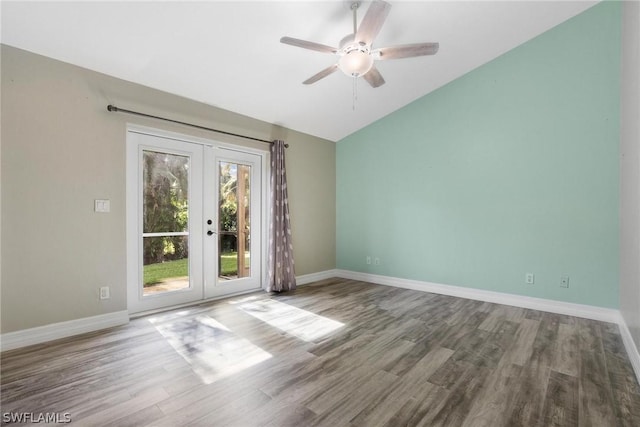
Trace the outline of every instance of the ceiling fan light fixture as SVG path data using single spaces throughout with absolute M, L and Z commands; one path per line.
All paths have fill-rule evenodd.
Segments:
M 347 75 L 351 77 L 359 77 L 367 73 L 372 67 L 375 59 L 367 52 L 358 49 L 354 49 L 345 53 L 340 59 L 338 63 L 339 68 Z

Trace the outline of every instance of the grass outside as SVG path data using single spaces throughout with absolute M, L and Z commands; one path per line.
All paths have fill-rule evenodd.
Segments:
M 144 285 L 145 287 L 160 283 L 168 279 L 188 276 L 188 259 L 184 259 L 164 262 L 160 263 L 145 265 L 143 269 Z M 221 276 L 237 275 L 237 253 L 235 252 L 221 254 Z M 249 262 L 249 256 L 247 253 L 246 260 L 247 266 Z

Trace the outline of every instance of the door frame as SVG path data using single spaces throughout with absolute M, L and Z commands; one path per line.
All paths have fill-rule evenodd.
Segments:
M 227 297 L 233 295 L 251 292 L 265 287 L 267 271 L 268 221 L 270 211 L 268 202 L 270 177 L 269 147 L 264 150 L 226 143 L 215 140 L 135 124 L 127 123 L 126 128 L 126 261 L 126 282 L 127 308 L 130 314 L 170 307 L 144 307 L 137 298 L 133 305 L 131 299 L 136 297 L 137 290 L 133 293 L 133 286 L 139 286 L 140 276 L 140 266 L 139 223 L 140 219 L 139 204 L 139 170 L 138 145 L 130 141 L 129 137 L 130 133 L 134 133 L 199 145 L 203 146 L 203 165 L 209 148 L 251 154 L 259 157 L 261 168 L 260 202 L 261 208 L 260 256 L 259 287 L 252 290 L 213 296 L 207 289 L 207 285 L 216 285 L 206 283 L 204 275 L 208 268 L 203 260 L 203 271 L 198 274 L 203 283 L 201 294 L 198 299 L 178 304 L 182 305 Z M 201 210 L 211 209 L 210 203 L 203 194 L 199 194 Z M 198 224 L 192 232 L 200 232 L 203 236 L 206 228 L 204 224 Z M 212 171 L 208 171 L 203 169 L 203 182 L 212 178 Z M 213 280 L 218 281 L 217 270 L 213 276 Z M 207 240 L 203 238 L 202 252 Z M 217 207 L 213 207 L 215 213 L 217 221 Z

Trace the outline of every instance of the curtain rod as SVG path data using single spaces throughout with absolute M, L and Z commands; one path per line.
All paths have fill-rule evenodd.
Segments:
M 258 138 L 243 135 L 229 132 L 185 122 L 148 114 L 125 109 L 117 107 L 113 105 L 109 104 L 106 109 L 111 112 L 121 112 L 144 117 L 156 119 L 179 124 L 188 126 L 204 130 L 247 139 L 270 144 L 274 142 Z M 290 146 L 286 143 L 285 146 L 287 148 Z

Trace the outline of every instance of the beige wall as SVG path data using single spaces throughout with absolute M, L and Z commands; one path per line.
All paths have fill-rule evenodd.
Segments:
M 126 309 L 125 256 L 125 141 L 126 123 L 133 123 L 201 137 L 265 148 L 264 145 L 178 125 L 106 111 L 107 103 L 265 139 L 281 138 L 288 141 L 287 162 L 296 274 L 301 275 L 335 268 L 335 145 L 331 142 L 50 59 L 2 45 L 1 132 L 2 229 L 1 314 L 1 332 L 5 333 L 48 324 L 102 314 Z M 111 199 L 111 214 L 93 213 L 93 201 L 98 198 Z M 98 288 L 105 285 L 112 286 L 112 299 L 99 301 Z
M 634 339 L 636 346 L 640 351 L 640 2 L 625 1 L 623 5 L 622 44 L 621 112 L 621 129 L 620 198 L 621 202 L 620 235 L 620 255 L 621 259 L 620 274 L 620 305 L 622 314 Z

